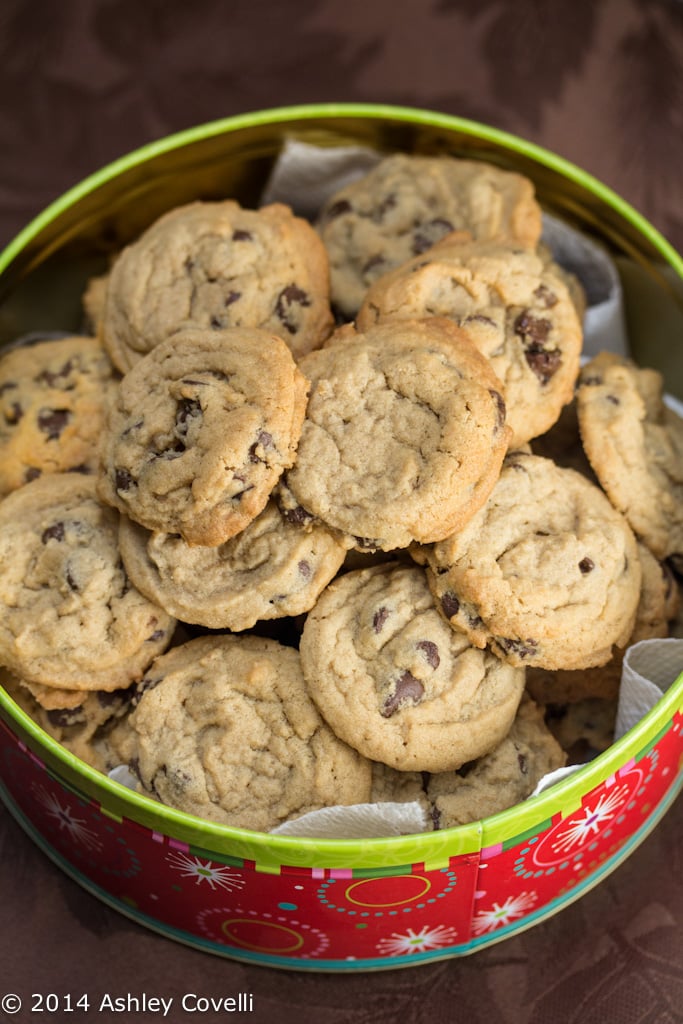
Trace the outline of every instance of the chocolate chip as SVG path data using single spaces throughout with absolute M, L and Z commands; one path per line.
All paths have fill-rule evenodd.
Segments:
M 251 241 L 253 237 L 252 233 L 246 230 L 242 229 L 237 229 L 233 232 L 232 239 L 234 241 Z
M 220 318 L 215 315 L 211 315 L 209 323 L 210 327 L 214 330 L 219 330 L 223 329 L 226 325 L 224 321 Z
M 552 308 L 557 304 L 558 298 L 555 293 L 544 284 L 540 284 L 533 293 L 539 305 L 545 308 Z
M 441 606 L 446 617 L 450 619 L 458 614 L 460 607 L 460 602 L 456 595 L 451 591 L 446 591 L 441 599 Z
M 588 574 L 595 568 L 595 564 L 592 559 L 588 557 L 584 557 L 578 564 L 579 569 L 582 574 Z
M 189 421 L 198 417 L 202 414 L 201 406 L 198 400 L 184 398 L 177 401 L 175 424 L 176 422 L 176 433 L 185 436 L 188 430 Z
M 23 410 L 19 402 L 16 401 L 12 403 L 11 408 L 4 413 L 5 422 L 9 425 L 14 425 L 19 422 L 23 415 Z
M 79 592 L 79 586 L 75 577 L 72 572 L 71 567 L 68 563 L 65 570 L 65 579 L 69 589 L 75 592 Z
M 392 193 L 390 193 L 377 205 L 373 213 L 372 219 L 376 222 L 381 222 L 384 218 L 385 214 L 397 206 L 396 196 Z
M 258 433 L 257 440 L 249 447 L 249 458 L 252 463 L 257 463 L 266 461 L 257 454 L 259 449 L 268 449 L 273 447 L 273 436 L 268 432 L 263 430 Z
M 489 389 L 489 393 L 492 397 L 496 406 L 496 425 L 495 429 L 498 433 L 505 424 L 506 416 L 506 404 L 501 394 L 497 391 L 493 389 Z
M 151 635 L 147 637 L 146 642 L 155 642 L 163 638 L 165 634 L 165 630 L 161 629 L 158 629 L 153 631 Z
M 65 533 L 64 523 L 60 521 L 53 524 L 44 530 L 41 536 L 41 542 L 46 545 L 49 540 L 53 539 L 59 542 L 63 541 Z
M 71 360 L 67 360 L 60 370 L 53 372 L 45 369 L 35 378 L 37 382 L 44 383 L 50 386 L 54 386 L 57 381 L 67 378 L 73 369 L 73 364 Z
M 437 644 L 428 640 L 421 640 L 416 643 L 417 649 L 423 652 L 428 663 L 432 668 L 436 669 L 440 663 L 440 657 Z
M 580 383 L 587 386 L 600 386 L 603 382 L 602 378 L 598 375 L 592 375 L 588 376 L 582 377 Z
M 412 251 L 414 255 L 418 255 L 432 247 L 435 243 L 446 235 L 454 230 L 453 224 L 449 221 L 443 218 L 436 218 L 431 221 L 423 223 L 415 233 L 413 237 Z
M 528 763 L 526 757 L 522 753 L 518 753 L 517 758 L 520 771 L 523 775 L 528 775 Z
M 351 203 L 348 200 L 342 199 L 331 204 L 324 212 L 324 217 L 327 221 L 332 220 L 344 214 L 352 211 Z
M 136 483 L 130 472 L 125 469 L 116 468 L 114 472 L 115 491 L 127 491 Z
M 291 509 L 281 510 L 281 514 L 286 521 L 294 525 L 302 525 L 314 519 L 313 515 L 305 510 L 302 506 L 297 506 Z
M 533 343 L 525 348 L 525 357 L 528 364 L 542 384 L 546 384 L 553 376 L 556 373 L 562 362 L 561 354 L 558 349 L 548 350 L 539 345 Z
M 385 265 L 386 261 L 383 256 L 376 254 L 369 258 L 362 268 L 362 274 L 366 275 L 377 268 Z
M 552 327 L 552 322 L 544 318 L 533 317 L 528 309 L 521 312 L 514 321 L 514 329 L 515 333 L 526 339 L 539 343 L 546 341 Z
M 496 323 L 492 318 L 479 313 L 466 316 L 461 322 L 463 325 L 471 323 L 482 323 L 496 328 Z
M 356 546 L 360 549 L 370 551 L 376 551 L 381 545 L 381 539 L 355 536 L 354 539 Z
M 312 576 L 312 570 L 311 566 L 309 562 L 305 560 L 300 560 L 297 566 L 299 574 L 306 580 L 309 580 Z
M 38 468 L 34 467 L 30 467 L 26 469 L 24 475 L 24 479 L 26 483 L 28 483 L 38 478 L 42 475 L 42 471 Z
M 67 709 L 53 709 L 47 710 L 46 715 L 47 719 L 52 726 L 58 728 L 63 728 L 71 726 L 77 723 L 83 712 L 83 706 Z
M 227 307 L 231 305 L 237 301 L 241 298 L 242 293 L 237 291 L 230 291 L 224 299 L 224 306 Z
M 424 685 L 407 670 L 399 678 L 392 693 L 386 698 L 380 712 L 382 717 L 389 718 L 408 702 L 414 705 L 419 703 L 424 694 Z
M 280 293 L 276 301 L 275 311 L 278 317 L 285 327 L 291 334 L 295 334 L 298 330 L 298 326 L 292 315 L 296 306 L 307 307 L 311 305 L 311 299 L 309 295 L 295 284 L 291 284 L 284 288 Z
M 376 634 L 380 633 L 390 613 L 388 608 L 385 606 L 381 606 L 373 615 L 372 623 L 373 625 L 373 629 Z
M 532 639 L 528 638 L 524 640 L 513 638 L 496 637 L 496 641 L 503 651 L 515 653 L 522 659 L 536 655 L 537 653 L 538 642 Z
M 71 411 L 62 409 L 42 409 L 38 415 L 37 422 L 40 430 L 48 435 L 48 440 L 54 440 L 58 439 L 71 418 Z
M 607 401 L 616 406 L 620 406 L 620 400 L 617 396 L 610 394 L 605 395 Z

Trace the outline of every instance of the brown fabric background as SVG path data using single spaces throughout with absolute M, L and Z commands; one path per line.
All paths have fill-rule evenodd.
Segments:
M 3 0 L 0 4 L 0 246 L 62 191 L 109 161 L 170 132 L 235 113 L 306 101 L 375 101 L 425 107 L 486 122 L 553 149 L 611 185 L 683 250 L 683 2 L 677 0 L 173 0 Z M 0 808 L 0 991 L 87 993 L 96 1008 L 101 995 L 253 994 L 255 1024 L 353 1021 L 362 1024 L 468 1021 L 472 1024 L 598 1024 L 665 1024 L 683 1020 L 683 805 L 679 799 L 652 835 L 609 879 L 550 921 L 474 956 L 402 971 L 354 975 L 313 975 L 245 966 L 182 947 L 139 927 L 90 897 L 50 863 Z M 143 1020 L 150 1015 L 90 1013 L 88 1020 Z M 223 1019 L 176 1010 L 166 1020 Z M 50 1019 L 86 1020 L 76 1012 Z M 18 1021 L 47 1019 L 21 1012 Z

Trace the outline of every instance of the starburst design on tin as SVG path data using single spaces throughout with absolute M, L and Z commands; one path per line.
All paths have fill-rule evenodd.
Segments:
M 67 805 L 63 806 L 55 794 L 49 792 L 41 785 L 34 788 L 38 800 L 46 810 L 48 815 L 58 823 L 60 832 L 65 832 L 74 840 L 86 848 L 93 851 L 102 849 L 102 843 L 96 832 L 86 826 L 85 819 L 74 816 L 71 808 Z
M 192 857 L 174 850 L 167 859 L 171 867 L 179 871 L 184 878 L 194 878 L 197 885 L 206 882 L 212 890 L 221 889 L 232 891 L 244 888 L 244 879 L 238 874 L 230 870 L 227 866 L 214 864 L 209 860 L 203 861 L 197 856 Z
M 445 947 L 451 944 L 458 934 L 454 928 L 441 925 L 431 929 L 426 924 L 418 933 L 409 927 L 405 934 L 394 933 L 389 937 L 380 939 L 377 945 L 378 952 L 388 955 L 407 955 Z
M 537 894 L 533 892 L 523 892 L 515 896 L 510 896 L 501 904 L 494 902 L 491 908 L 479 911 L 474 919 L 472 928 L 474 935 L 480 935 L 506 925 L 518 918 L 522 917 L 531 910 L 537 900 Z
M 621 786 L 600 796 L 596 804 L 582 809 L 583 816 L 573 820 L 562 831 L 558 831 L 555 839 L 552 843 L 552 849 L 558 853 L 568 852 L 572 847 L 581 847 L 588 839 L 597 835 L 601 831 L 602 826 L 613 819 L 617 809 L 621 806 L 629 791 L 628 786 Z

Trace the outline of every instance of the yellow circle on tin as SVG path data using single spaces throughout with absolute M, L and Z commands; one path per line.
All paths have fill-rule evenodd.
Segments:
M 361 879 L 355 882 L 347 888 L 345 895 L 349 902 L 359 906 L 368 907 L 391 907 L 413 902 L 427 894 L 432 886 L 429 879 L 423 876 L 411 875 Z M 359 899 L 357 893 L 353 895 L 354 890 L 381 882 L 386 883 L 393 883 L 402 879 L 409 879 L 422 882 L 423 886 L 421 891 L 405 898 L 388 901 L 382 901 L 372 900 L 367 897 Z
M 221 930 L 227 938 L 241 946 L 255 951 L 289 953 L 296 951 L 303 945 L 304 939 L 300 934 L 289 928 L 278 924 L 245 918 L 226 919 L 221 925 Z M 294 942 L 290 945 L 274 946 L 251 943 L 243 939 L 237 934 L 231 933 L 231 927 L 239 924 L 257 926 L 262 929 L 273 930 L 293 936 Z

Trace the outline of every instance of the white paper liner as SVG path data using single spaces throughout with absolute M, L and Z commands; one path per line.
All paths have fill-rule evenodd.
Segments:
M 584 356 L 589 357 L 604 349 L 627 355 L 628 349 L 620 281 L 616 267 L 605 249 L 559 219 L 544 213 L 542 239 L 560 265 L 578 277 L 586 293 L 587 305 L 584 323 Z M 341 187 L 365 174 L 381 157 L 375 150 L 357 146 L 326 148 L 288 139 L 276 162 L 260 203 L 285 202 L 300 216 L 314 220 L 322 204 Z M 429 829 L 427 811 L 417 802 L 386 803 L 331 807 L 312 812 L 278 826 L 271 833 L 304 837 L 341 839 L 378 838 L 396 835 L 416 834 Z M 616 740 L 641 719 L 683 669 L 683 639 L 645 640 L 630 648 L 625 654 L 615 733 Z M 556 770 L 539 781 L 532 795 L 538 794 L 581 768 L 581 764 Z M 113 769 L 108 776 L 132 789 L 138 789 L 137 781 L 125 765 Z
M 345 807 L 323 808 L 286 822 L 272 830 L 272 834 L 289 835 L 317 838 L 346 838 L 350 839 L 371 838 L 416 834 L 426 831 L 428 827 L 428 816 L 425 809 L 417 802 L 388 802 L 377 804 L 362 804 Z

